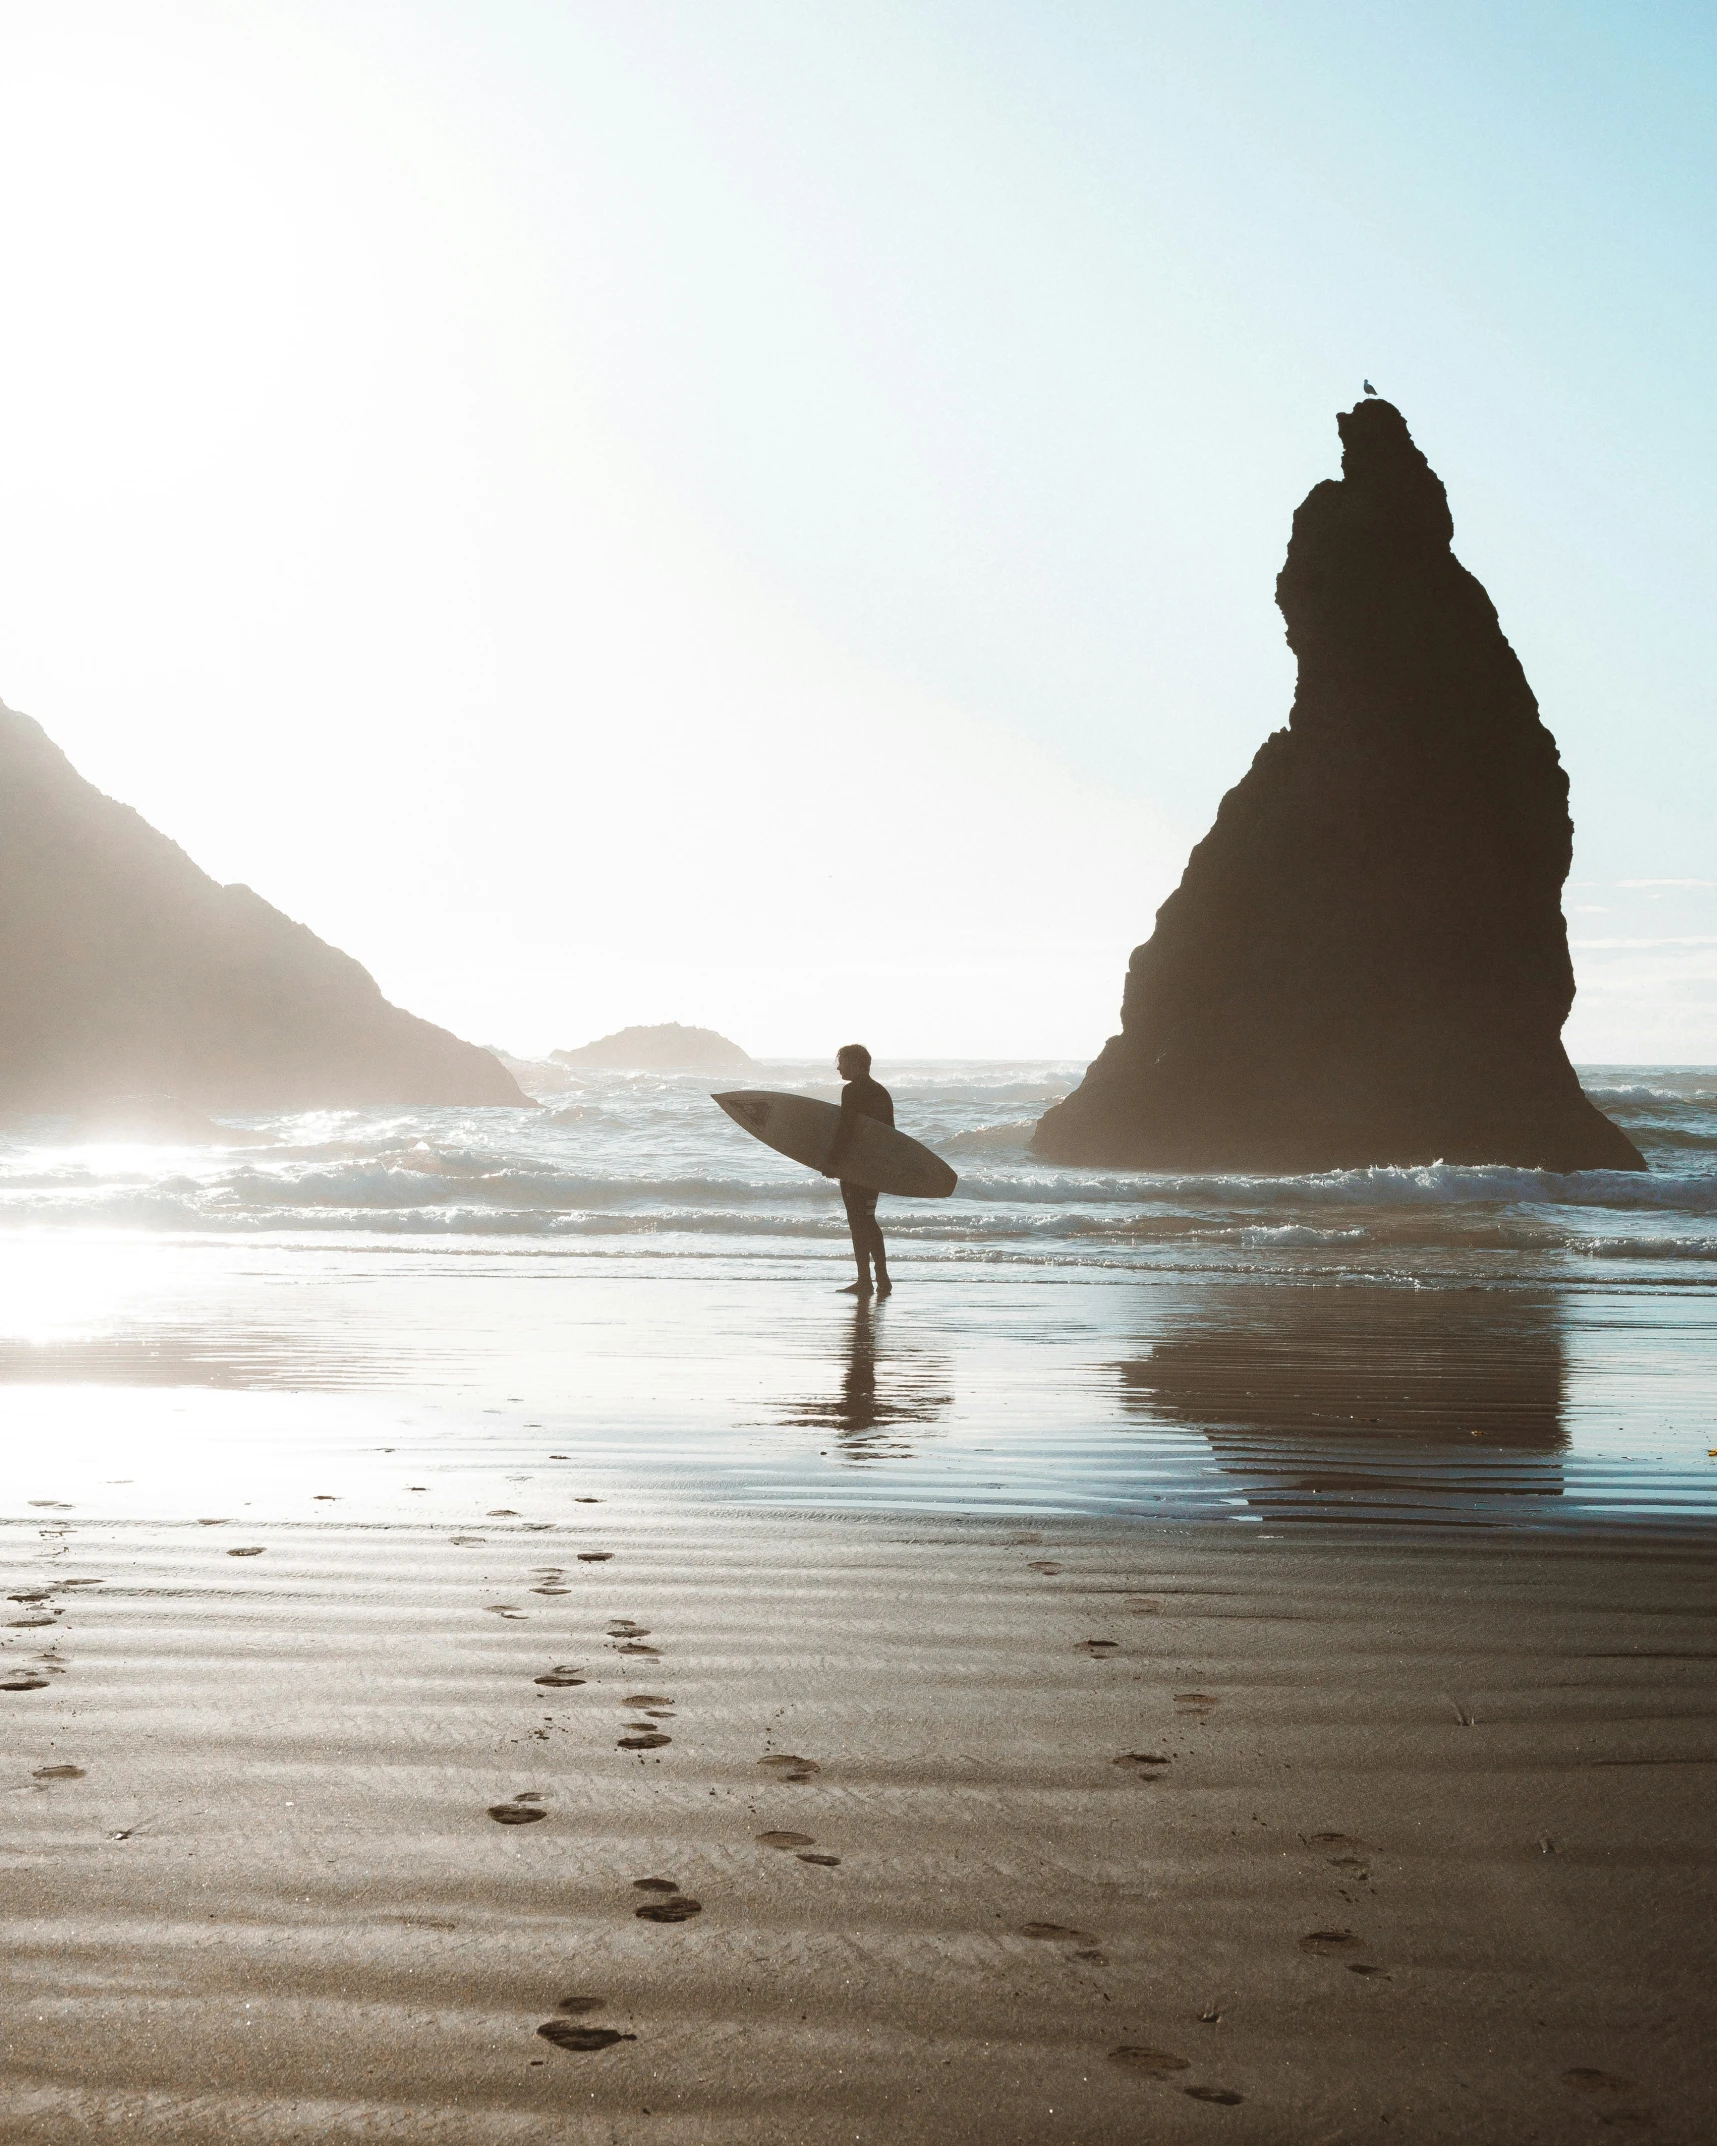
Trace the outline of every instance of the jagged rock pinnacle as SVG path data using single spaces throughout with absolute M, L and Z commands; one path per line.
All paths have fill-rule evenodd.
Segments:
M 1445 1160 L 1569 1169 L 1644 1167 L 1636 1148 L 1584 1096 L 1559 1038 L 1574 992 L 1560 897 L 1572 854 L 1567 775 L 1485 590 L 1454 556 L 1447 495 L 1393 404 L 1374 397 L 1339 416 L 1343 475 L 1315 486 L 1298 511 L 1276 594 L 1300 671 L 1288 727 L 1268 738 L 1218 814 L 1128 970 L 1121 1026 L 1075 1092 L 1040 1121 L 1035 1145 L 1053 1160 L 1112 1165 L 1290 1171 Z

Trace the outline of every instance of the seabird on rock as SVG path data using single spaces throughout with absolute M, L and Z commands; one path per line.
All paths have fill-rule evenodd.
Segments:
M 1373 386 L 1369 379 L 1363 380 L 1363 387 L 1365 395 L 1370 396 L 1376 396 L 1378 391 Z

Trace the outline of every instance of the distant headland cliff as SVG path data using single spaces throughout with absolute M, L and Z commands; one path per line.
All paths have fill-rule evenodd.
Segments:
M 82 1111 L 115 1098 L 170 1097 L 182 1108 L 262 1110 L 371 1105 L 522 1105 L 528 1100 L 494 1056 L 388 1003 L 365 969 L 241 885 L 218 885 L 167 838 L 82 778 L 35 721 L 0 705 L 0 1110 Z
M 1288 727 L 1269 737 L 1199 845 L 1127 973 L 1121 1026 L 1073 1093 L 1039 1122 L 1035 1148 L 1054 1161 L 1112 1166 L 1291 1171 L 1430 1162 L 1501 1163 L 1561 1170 L 1645 1167 L 1632 1142 L 1583 1095 L 1560 1038 L 1575 991 L 1560 898 L 1572 854 L 1567 781 L 1554 742 L 1483 586 L 1454 558 L 1447 496 L 1394 405 L 1373 398 L 1339 417 L 1343 477 L 1316 485 L 1298 511 L 1276 594 L 1300 671 Z
M 744 1071 L 754 1063 L 742 1048 L 713 1030 L 676 1023 L 631 1026 L 578 1048 L 551 1052 L 552 1062 L 578 1069 L 673 1071 L 718 1074 Z

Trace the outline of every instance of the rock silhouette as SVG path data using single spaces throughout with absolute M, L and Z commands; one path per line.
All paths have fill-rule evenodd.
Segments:
M 674 1023 L 628 1027 L 579 1048 L 552 1051 L 551 1063 L 579 1068 L 717 1073 L 747 1069 L 754 1063 L 745 1050 L 713 1030 Z
M 365 969 L 241 885 L 220 886 L 166 837 L 82 778 L 34 720 L 0 705 L 0 1110 L 81 1111 L 116 1098 L 172 1098 L 174 1109 L 285 1109 L 371 1105 L 520 1105 L 527 1099 L 494 1056 L 388 1003 Z
M 1034 1145 L 1051 1160 L 1082 1164 L 1292 1171 L 1442 1161 L 1572 1169 L 1645 1167 L 1637 1149 L 1583 1094 L 1559 1038 L 1575 990 L 1559 896 L 1572 857 L 1567 775 L 1484 587 L 1454 558 L 1446 492 L 1391 403 L 1371 398 L 1339 417 L 1343 477 L 1317 484 L 1299 509 L 1276 593 L 1300 673 L 1288 727 L 1272 735 L 1223 804 L 1127 973 L 1121 1026 L 1073 1093 L 1039 1122 Z

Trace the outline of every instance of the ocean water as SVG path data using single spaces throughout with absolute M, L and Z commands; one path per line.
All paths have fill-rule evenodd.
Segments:
M 1612 1273 L 1701 1286 L 1717 1274 L 1717 1068 L 1589 1068 L 1587 1092 L 1635 1138 L 1650 1172 L 1555 1173 L 1439 1164 L 1284 1177 L 1065 1169 L 1036 1160 L 1028 1147 L 1035 1120 L 1080 1077 L 1075 1064 L 982 1064 L 883 1066 L 902 1126 L 951 1159 L 962 1182 L 947 1202 L 884 1201 L 883 1219 L 903 1258 L 1155 1272 L 1449 1278 Z M 705 1079 L 598 1073 L 564 1079 L 539 1110 L 337 1111 L 227 1119 L 170 1143 L 91 1139 L 65 1121 L 37 1120 L 0 1133 L 0 1227 L 70 1224 L 164 1231 L 497 1235 L 575 1240 L 615 1258 L 749 1250 L 845 1257 L 846 1229 L 834 1187 L 752 1141 L 711 1104 Z M 838 1094 L 824 1065 L 767 1065 L 744 1084 Z
M 423 1512 L 421 1486 L 541 1482 L 570 1469 L 594 1493 L 1034 1518 L 1127 1515 L 1265 1523 L 1704 1529 L 1717 1520 L 1717 1068 L 1585 1068 L 1586 1088 L 1646 1153 L 1648 1172 L 1571 1174 L 1434 1165 L 1289 1177 L 1072 1170 L 1032 1158 L 1030 1128 L 1082 1071 L 1071 1064 L 884 1065 L 901 1125 L 951 1159 L 962 1179 L 950 1201 L 882 1201 L 899 1288 L 886 1307 L 856 1307 L 836 1294 L 851 1261 L 836 1188 L 754 1143 L 708 1100 L 712 1081 L 623 1074 L 565 1075 L 534 1110 L 320 1112 L 195 1124 L 170 1141 L 97 1139 L 65 1122 L 14 1124 L 0 1139 L 0 1389 L 29 1466 L 12 1487 L 119 1513 L 175 1483 L 228 1481 L 233 1504 L 272 1499 L 306 1454 L 339 1447 L 380 1521 Z M 745 1082 L 835 1094 L 824 1065 L 778 1064 Z

